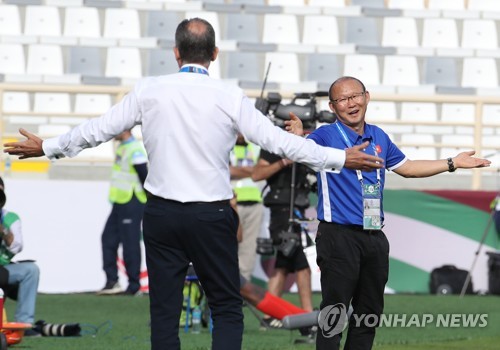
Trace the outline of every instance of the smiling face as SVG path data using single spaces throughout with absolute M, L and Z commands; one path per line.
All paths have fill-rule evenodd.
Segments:
M 364 90 L 363 85 L 357 80 L 350 78 L 341 78 L 332 85 L 330 92 L 330 96 L 331 100 L 329 104 L 330 108 L 337 114 L 337 118 L 345 125 L 352 129 L 359 134 L 363 134 L 365 115 L 368 103 L 370 99 L 369 92 Z

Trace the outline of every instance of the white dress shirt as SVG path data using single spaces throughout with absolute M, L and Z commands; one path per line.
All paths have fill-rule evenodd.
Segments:
M 141 123 L 144 146 L 148 154 L 149 170 L 144 188 L 155 196 L 182 202 L 202 201 L 207 202 L 229 199 L 233 196 L 230 183 L 229 164 L 230 151 L 234 147 L 238 131 L 248 140 L 275 154 L 307 165 L 317 171 L 330 168 L 341 169 L 345 161 L 345 151 L 321 147 L 313 141 L 291 134 L 273 125 L 271 121 L 256 109 L 240 88 L 227 85 L 204 74 L 187 72 L 181 72 L 170 75 L 146 78 L 138 82 L 122 100 L 103 115 L 85 122 L 59 137 L 48 139 L 43 142 L 43 150 L 49 159 L 75 156 L 83 149 L 96 146 L 111 139 L 123 131 Z

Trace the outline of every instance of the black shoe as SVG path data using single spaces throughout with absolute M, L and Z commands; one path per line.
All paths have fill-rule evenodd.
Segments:
M 260 328 L 261 330 L 272 329 L 284 329 L 283 327 L 283 323 L 279 320 L 275 318 L 269 317 L 271 318 L 264 318 L 262 319 L 262 323 Z
M 41 337 L 42 335 L 41 333 L 34 329 L 28 329 L 24 331 L 24 336 L 29 337 Z
M 119 295 L 132 296 L 142 296 L 143 294 L 143 292 L 139 290 L 135 291 L 133 291 L 128 289 L 124 291 L 119 293 Z
M 96 294 L 99 295 L 114 295 L 122 293 L 122 290 L 120 285 L 118 281 L 113 282 L 108 281 L 103 289 L 97 292 Z

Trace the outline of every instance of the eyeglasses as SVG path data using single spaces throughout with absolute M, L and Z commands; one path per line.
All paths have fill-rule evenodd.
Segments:
M 330 101 L 333 103 L 340 106 L 344 106 L 348 104 L 348 102 L 353 101 L 354 103 L 358 103 L 362 102 L 364 95 L 365 97 L 366 91 L 365 91 L 358 93 L 354 94 L 351 96 L 343 98 L 332 100 Z

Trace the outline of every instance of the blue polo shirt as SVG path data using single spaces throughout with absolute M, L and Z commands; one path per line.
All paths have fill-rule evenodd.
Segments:
M 363 208 L 362 189 L 355 170 L 344 168 L 338 173 L 321 171 L 317 173 L 318 189 L 318 199 L 317 216 L 320 221 L 333 222 L 341 224 L 348 224 L 363 225 Z M 352 146 L 361 144 L 367 140 L 371 142 L 370 146 L 366 148 L 365 152 L 374 155 L 376 149 L 380 158 L 384 159 L 386 169 L 391 170 L 396 169 L 407 160 L 405 156 L 382 129 L 376 126 L 365 123 L 364 134 L 360 135 L 341 123 L 340 124 Z M 334 123 L 317 128 L 309 137 L 319 145 L 342 149 L 350 147 L 335 124 Z M 364 184 L 377 184 L 376 170 L 369 172 L 362 172 Z M 382 168 L 380 172 L 381 182 L 381 196 L 383 192 L 385 178 L 385 172 Z M 381 202 L 381 218 L 383 221 L 383 207 Z

